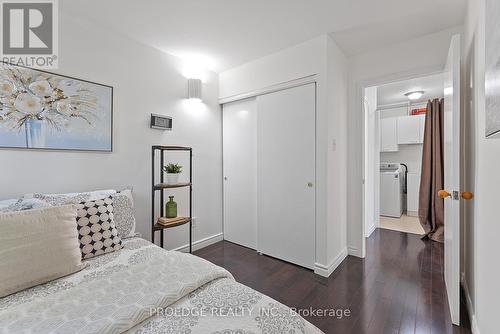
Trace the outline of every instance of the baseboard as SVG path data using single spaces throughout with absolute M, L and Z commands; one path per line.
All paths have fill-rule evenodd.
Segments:
M 337 267 L 341 264 L 343 260 L 347 257 L 348 253 L 346 248 L 344 248 L 333 260 L 330 264 L 326 266 L 322 264 L 318 263 L 315 263 L 314 268 L 314 273 L 324 277 L 329 277 Z
M 475 312 L 470 295 L 467 282 L 465 278 L 465 274 L 461 272 L 461 281 L 462 287 L 464 291 L 466 302 L 467 311 L 469 315 L 471 326 L 471 330 L 473 334 L 480 334 L 478 327 L 477 320 L 476 315 L 475 317 Z
M 348 246 L 347 250 L 348 254 L 348 255 L 353 256 L 360 257 L 358 258 L 363 258 L 363 257 L 361 252 L 362 251 L 355 247 Z
M 366 236 L 367 238 L 371 236 L 371 234 L 375 231 L 376 227 L 376 225 L 374 224 L 371 226 L 370 226 L 366 232 Z
M 407 216 L 416 217 L 418 217 L 418 212 L 416 211 L 407 211 Z
M 193 242 L 193 246 L 192 247 L 193 251 L 195 251 L 203 248 L 215 243 L 223 240 L 223 233 L 220 233 L 215 235 L 204 238 Z M 188 244 L 181 246 L 174 249 L 172 250 L 176 251 L 187 252 L 189 251 L 189 244 Z

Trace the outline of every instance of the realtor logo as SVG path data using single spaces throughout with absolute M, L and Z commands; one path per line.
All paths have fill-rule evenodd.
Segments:
M 1 17 L 2 21 L 1 26 L 1 49 L 2 61 L 12 64 L 36 68 L 50 69 L 57 68 L 57 4 L 56 0 L 39 0 L 25 1 L 1 0 Z

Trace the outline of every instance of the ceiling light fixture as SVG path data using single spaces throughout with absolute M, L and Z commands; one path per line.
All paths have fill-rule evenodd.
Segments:
M 409 92 L 405 94 L 404 95 L 410 100 L 417 100 L 421 98 L 423 96 L 424 92 L 425 91 L 411 91 L 413 92 Z

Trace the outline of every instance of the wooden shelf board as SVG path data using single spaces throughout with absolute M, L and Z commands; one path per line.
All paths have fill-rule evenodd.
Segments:
M 159 221 L 160 221 L 168 218 L 159 217 L 161 218 L 158 218 L 157 222 L 154 226 L 155 231 L 156 230 L 160 230 L 164 229 L 178 226 L 183 225 L 191 221 L 191 218 L 189 217 L 182 217 L 182 219 L 180 220 L 164 224 L 160 224 Z
M 192 185 L 192 183 L 182 183 L 172 184 L 160 183 L 154 185 L 154 189 L 157 190 L 172 188 L 175 188 L 188 187 Z

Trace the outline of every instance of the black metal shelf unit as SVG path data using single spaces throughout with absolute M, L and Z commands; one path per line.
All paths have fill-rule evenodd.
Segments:
M 192 155 L 192 147 L 174 146 L 160 146 L 156 145 L 152 147 L 152 216 L 151 239 L 154 244 L 155 240 L 155 232 L 160 231 L 160 245 L 163 249 L 164 243 L 164 229 L 171 228 L 189 223 L 189 252 L 192 253 Z M 181 187 L 189 188 L 189 217 L 185 217 L 185 219 L 172 225 L 163 225 L 158 223 L 158 220 L 164 216 L 165 198 L 165 190 L 173 188 L 183 188 Z M 182 151 L 189 152 L 189 183 L 169 184 L 164 183 L 164 174 L 163 169 L 166 151 Z M 155 207 L 156 195 L 159 191 L 160 212 L 160 216 L 156 217 Z M 155 167 L 159 162 L 160 183 L 155 183 L 155 178 L 157 171 Z M 158 160 L 156 157 L 156 152 L 160 152 Z

